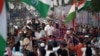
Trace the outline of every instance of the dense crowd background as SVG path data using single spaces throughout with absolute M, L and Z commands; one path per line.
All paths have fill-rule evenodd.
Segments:
M 8 35 L 7 43 L 7 47 L 5 51 L 5 56 L 7 55 L 8 56 L 100 56 L 100 28 L 99 26 L 95 27 L 90 25 L 86 25 L 78 24 L 74 27 L 73 28 L 69 28 L 63 21 L 59 23 L 60 22 L 55 22 L 54 20 L 48 19 L 47 22 L 42 22 L 37 18 L 28 18 L 24 20 L 23 19 L 21 24 L 19 23 L 12 22 L 15 24 L 13 24 L 11 23 L 9 28 L 8 26 L 8 31 L 7 35 Z

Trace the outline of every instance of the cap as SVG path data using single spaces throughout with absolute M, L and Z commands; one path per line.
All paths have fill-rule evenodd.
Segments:
M 40 47 L 44 47 L 45 45 L 46 44 L 42 43 L 41 42 Z

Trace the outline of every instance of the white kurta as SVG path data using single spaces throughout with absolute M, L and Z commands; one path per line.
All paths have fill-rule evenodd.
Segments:
M 53 35 L 54 29 L 54 27 L 49 25 L 47 25 L 44 30 L 48 32 L 47 33 L 48 36 Z

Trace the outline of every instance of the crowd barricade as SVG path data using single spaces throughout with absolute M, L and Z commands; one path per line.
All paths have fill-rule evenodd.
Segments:
M 60 41 L 64 41 L 64 38 L 48 38 L 44 37 L 46 38 L 41 38 L 39 39 L 45 41 L 48 40 L 53 40 Z

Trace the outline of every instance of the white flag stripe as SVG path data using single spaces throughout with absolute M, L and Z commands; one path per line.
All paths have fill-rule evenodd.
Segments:
M 6 18 L 6 13 L 5 2 L 3 6 L 2 13 L 0 15 L 0 33 L 6 41 L 7 33 L 7 28 L 6 30 L 7 26 L 7 21 L 6 20 L 7 16 Z
M 48 5 L 51 5 L 51 0 L 38 0 Z
M 73 4 L 70 11 L 69 11 L 68 15 L 72 12 L 76 11 L 75 10 L 75 4 Z

